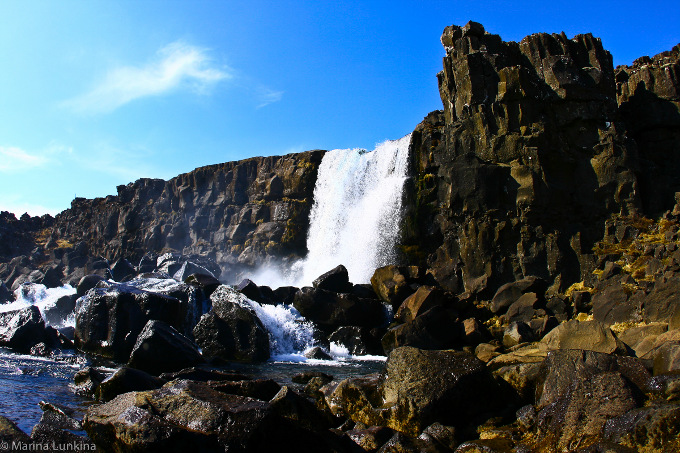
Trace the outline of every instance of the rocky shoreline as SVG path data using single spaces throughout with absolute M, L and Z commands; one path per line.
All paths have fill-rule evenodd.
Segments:
M 680 452 L 680 179 L 680 48 L 614 70 L 611 56 L 594 36 L 532 35 L 518 43 L 505 42 L 472 21 L 463 27 L 446 27 L 441 41 L 447 51 L 439 81 L 444 110 L 430 113 L 411 135 L 411 178 L 407 188 L 400 263 L 376 269 L 370 284 L 352 284 L 343 265 L 329 271 L 307 288 L 271 288 L 246 280 L 234 287 L 221 284 L 260 262 L 282 262 L 302 256 L 314 180 L 323 152 L 255 159 L 199 169 L 170 181 L 140 180 L 107 199 L 79 200 L 55 219 L 1 216 L 0 302 L 11 302 L 14 291 L 38 282 L 52 288 L 71 281 L 78 290 L 54 309 L 57 317 L 75 310 L 75 330 L 51 329 L 35 307 L 0 314 L 0 346 L 48 356 L 51 349 L 73 347 L 117 364 L 114 374 L 95 366 L 78 373 L 75 384 L 98 401 L 80 422 L 52 405 L 32 435 L 34 439 L 69 439 L 68 426 L 80 423 L 100 451 L 271 451 L 290 444 L 296 451 L 463 452 Z M 331 340 L 355 354 L 387 355 L 384 372 L 341 380 L 319 373 L 296 376 L 292 386 L 228 371 L 228 363 L 268 360 L 271 348 L 267 331 L 249 302 L 291 305 L 313 324 L 317 348 L 308 354 L 322 360 Z M 2 441 L 29 438 L 6 419 L 0 417 Z

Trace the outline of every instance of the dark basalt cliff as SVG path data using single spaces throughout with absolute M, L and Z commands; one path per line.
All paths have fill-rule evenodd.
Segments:
M 16 246 L 6 252 L 6 261 L 22 253 L 35 255 L 0 268 L 0 275 L 6 280 L 17 264 L 25 269 L 58 265 L 66 280 L 75 280 L 98 268 L 92 257 L 103 257 L 111 263 L 124 257 L 136 265 L 145 253 L 175 252 L 206 257 L 220 265 L 226 278 L 238 273 L 240 269 L 270 260 L 304 256 L 306 252 L 306 237 L 316 175 L 324 152 L 318 150 L 284 156 L 258 157 L 199 168 L 166 181 L 155 179 L 142 179 L 118 188 L 118 195 L 93 199 L 75 198 L 70 208 L 57 215 L 53 221 L 37 221 L 28 217 L 4 223 L 14 238 L 21 231 L 22 247 Z M 23 230 L 19 230 L 14 224 L 22 224 Z M 7 286 L 11 288 L 13 281 L 7 281 Z
M 414 181 L 410 192 L 412 211 L 407 221 L 404 249 L 415 260 L 425 261 L 440 282 L 459 291 L 492 293 L 503 283 L 531 275 L 540 276 L 562 291 L 575 282 L 591 279 L 596 260 L 592 253 L 593 244 L 602 238 L 606 221 L 614 215 L 638 215 L 659 213 L 674 207 L 673 195 L 678 189 L 678 86 L 678 50 L 614 70 L 610 53 L 603 49 L 601 41 L 589 34 L 568 39 L 564 34 L 534 34 L 518 42 L 503 42 L 499 36 L 487 33 L 481 25 L 472 22 L 464 27 L 446 27 L 441 40 L 446 50 L 443 71 L 437 74 L 444 111 L 430 113 L 413 133 L 412 149 Z

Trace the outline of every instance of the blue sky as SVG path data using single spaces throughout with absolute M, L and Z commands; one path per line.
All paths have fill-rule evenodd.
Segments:
M 356 147 L 372 149 L 376 143 L 408 134 L 429 111 L 441 108 L 436 79 L 444 52 L 439 39 L 444 26 L 475 20 L 506 40 L 518 40 L 534 32 L 594 33 L 613 54 L 615 64 L 628 64 L 640 55 L 654 55 L 680 42 L 680 17 L 676 1 L 618 2 L 426 1 L 260 1 L 192 1 L 2 0 L 0 10 L 0 210 L 37 215 L 67 209 L 74 196 L 95 197 L 116 193 L 116 186 L 143 177 L 168 178 L 204 165 L 262 155 L 275 155 L 306 150 Z

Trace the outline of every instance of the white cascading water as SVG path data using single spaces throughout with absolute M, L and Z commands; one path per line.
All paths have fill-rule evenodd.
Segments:
M 400 139 L 380 143 L 373 152 L 357 149 L 331 150 L 325 154 L 319 168 L 314 194 L 314 204 L 311 212 L 307 243 L 308 253 L 307 258 L 298 263 L 293 271 L 296 276 L 297 286 L 309 285 L 319 275 L 341 264 L 348 269 L 350 280 L 355 283 L 368 283 L 375 269 L 394 262 L 396 257 L 395 245 L 399 237 L 402 214 L 402 199 L 404 183 L 407 177 L 410 134 Z

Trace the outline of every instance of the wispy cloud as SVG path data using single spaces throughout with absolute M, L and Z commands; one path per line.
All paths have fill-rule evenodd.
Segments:
M 276 91 L 266 87 L 260 86 L 257 91 L 258 93 L 258 99 L 259 103 L 257 106 L 258 109 L 273 103 L 280 101 L 284 93 L 283 91 Z
M 72 148 L 55 143 L 50 143 L 47 147 L 37 151 L 27 151 L 19 147 L 11 146 L 0 146 L 0 172 L 5 173 L 14 173 L 32 169 L 44 166 L 56 160 L 60 155 L 72 153 Z
M 107 113 L 135 100 L 146 97 L 163 95 L 179 89 L 188 89 L 198 94 L 206 94 L 214 84 L 233 77 L 229 69 L 216 67 L 205 49 L 190 45 L 181 41 L 176 41 L 160 49 L 151 61 L 142 66 L 122 66 L 111 69 L 99 84 L 90 91 L 80 96 L 66 101 L 65 106 L 79 112 L 88 113 Z
M 47 163 L 47 158 L 37 154 L 32 154 L 20 148 L 11 146 L 0 146 L 0 155 L 3 159 L 0 159 L 0 172 L 11 172 L 24 170 L 41 166 Z

